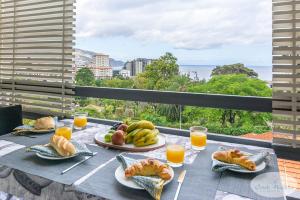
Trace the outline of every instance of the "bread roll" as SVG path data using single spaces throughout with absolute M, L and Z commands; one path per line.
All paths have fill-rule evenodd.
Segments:
M 53 118 L 51 117 L 42 117 L 44 118 L 37 119 L 35 123 L 34 128 L 37 130 L 45 130 L 54 129 L 55 127 L 55 122 Z
M 75 146 L 68 140 L 62 136 L 53 135 L 50 139 L 50 144 L 58 153 L 60 155 L 64 157 L 66 157 L 74 155 L 76 152 Z

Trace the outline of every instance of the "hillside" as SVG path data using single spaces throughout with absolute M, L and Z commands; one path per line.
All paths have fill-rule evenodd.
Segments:
M 93 57 L 96 53 L 96 52 L 84 50 L 76 48 L 75 51 L 75 64 L 78 65 L 86 65 L 92 62 Z M 124 63 L 123 61 L 112 59 L 114 58 L 110 58 L 110 66 L 112 66 L 114 68 L 123 67 Z

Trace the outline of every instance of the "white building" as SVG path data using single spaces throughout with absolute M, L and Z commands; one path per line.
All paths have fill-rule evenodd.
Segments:
M 107 55 L 99 53 L 94 56 L 94 60 L 91 66 L 91 68 L 94 74 L 96 79 L 111 79 L 113 75 L 113 71 L 111 66 L 110 68 L 109 57 L 109 55 Z
M 95 66 L 108 67 L 110 66 L 109 61 L 109 55 L 107 55 L 99 53 L 100 54 L 96 54 L 94 58 L 95 60 Z
M 119 73 L 123 78 L 127 78 L 130 77 L 130 71 L 126 69 L 123 69 L 119 71 Z
M 112 67 L 95 67 L 97 66 L 93 67 L 93 71 L 96 79 L 111 79 L 113 75 L 113 72 Z

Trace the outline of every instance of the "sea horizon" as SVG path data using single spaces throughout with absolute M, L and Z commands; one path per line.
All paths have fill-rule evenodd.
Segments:
M 179 63 L 179 70 L 180 74 L 189 74 L 192 79 L 196 79 L 196 72 L 199 80 L 205 79 L 208 80 L 211 78 L 211 73 L 214 68 L 219 65 L 194 65 L 180 65 Z M 246 67 L 252 69 L 256 72 L 258 73 L 258 78 L 265 81 L 272 81 L 272 66 L 260 66 L 250 65 L 246 65 Z M 114 67 L 114 70 L 120 70 L 124 67 L 122 66 L 118 67 Z
M 211 78 L 211 73 L 214 68 L 220 65 L 179 65 L 179 68 L 180 74 L 189 74 L 192 79 L 196 79 L 196 73 L 197 75 L 199 80 L 205 79 L 207 80 Z M 246 65 L 246 67 L 252 69 L 257 73 L 258 73 L 258 78 L 265 81 L 271 81 L 272 79 L 272 66 L 260 66 L 250 65 Z

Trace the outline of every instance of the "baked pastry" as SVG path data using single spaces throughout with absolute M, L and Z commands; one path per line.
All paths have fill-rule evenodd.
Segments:
M 34 128 L 37 130 L 45 130 L 54 129 L 55 127 L 55 122 L 53 118 L 51 117 L 45 117 L 37 119 L 34 125 Z
M 172 174 L 171 173 L 169 166 L 157 160 L 149 158 L 136 163 L 132 165 L 125 170 L 125 175 L 127 178 L 130 177 L 139 175 L 140 176 L 158 176 L 164 180 L 168 180 L 171 179 Z
M 50 144 L 58 153 L 60 155 L 64 157 L 66 157 L 74 155 L 76 152 L 75 146 L 68 140 L 65 137 L 61 136 L 53 135 L 50 139 Z
M 241 166 L 251 171 L 255 171 L 256 167 L 256 166 L 255 162 L 251 161 L 247 156 L 238 150 L 236 149 L 228 149 L 230 150 L 219 151 L 215 152 L 213 156 L 214 158 L 215 159 L 220 161 L 223 162 L 231 164 L 236 164 Z

